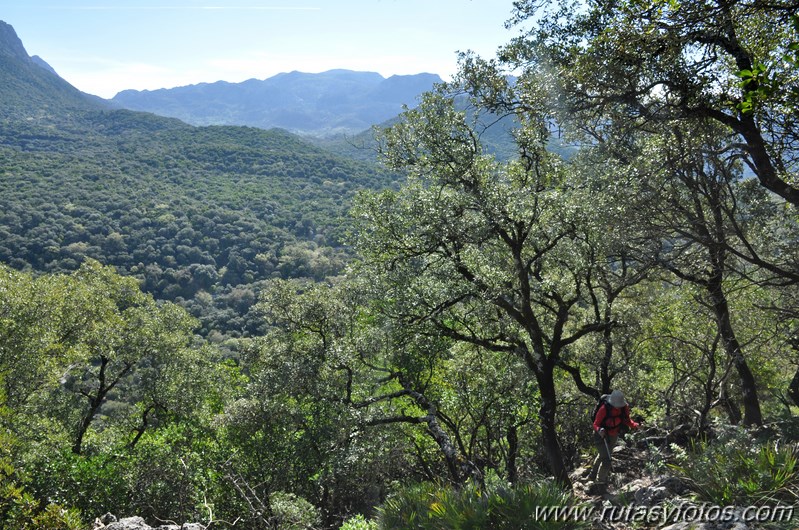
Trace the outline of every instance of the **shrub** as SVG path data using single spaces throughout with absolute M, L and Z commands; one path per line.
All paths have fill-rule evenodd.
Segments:
M 291 493 L 277 491 L 270 495 L 270 502 L 276 523 L 280 529 L 291 530 L 303 530 L 315 528 L 319 522 L 319 515 L 315 507 L 308 501 Z
M 344 522 L 340 528 L 340 530 L 377 530 L 380 528 L 376 520 L 367 520 L 362 514 L 357 514 Z
M 472 483 L 458 490 L 450 486 L 430 483 L 419 484 L 404 488 L 389 497 L 379 510 L 379 520 L 381 528 L 403 529 L 460 530 L 492 528 L 498 530 L 529 530 L 564 528 L 589 528 L 591 523 L 571 520 L 555 521 L 539 521 L 536 517 L 536 507 L 567 506 L 574 504 L 574 499 L 552 482 L 546 481 L 514 487 L 495 483 L 482 488 Z
M 720 505 L 757 505 L 779 502 L 799 503 L 799 452 L 794 445 L 781 445 L 777 442 L 756 442 L 743 429 L 731 429 L 721 433 L 718 439 L 710 443 L 706 441 L 696 445 L 691 452 L 684 453 L 679 462 L 671 466 L 687 483 L 700 499 Z
M 88 515 L 105 513 L 111 511 L 118 512 L 126 507 L 127 491 L 122 472 L 122 462 L 112 456 L 102 454 L 89 456 L 77 455 L 66 449 L 59 453 L 49 455 L 35 454 L 26 466 L 30 489 L 37 498 L 46 498 L 63 505 L 75 507 L 83 513 Z

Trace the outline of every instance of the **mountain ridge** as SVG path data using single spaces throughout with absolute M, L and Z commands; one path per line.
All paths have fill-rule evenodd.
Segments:
M 29 56 L 24 46 L 11 25 L 0 20 L 0 99 L 4 102 L 0 107 L 0 119 L 11 120 L 21 119 L 38 121 L 42 123 L 51 121 L 56 113 L 70 113 L 102 110 L 110 108 L 114 105 L 102 99 L 82 92 L 60 77 L 51 66 L 38 56 L 33 57 Z
M 403 105 L 414 106 L 418 96 L 443 80 L 436 74 L 426 73 L 385 77 L 375 72 L 335 69 L 320 73 L 286 72 L 261 80 L 250 79 L 237 83 L 222 81 L 145 91 L 129 90 L 121 91 L 110 100 L 124 108 L 177 118 L 193 125 L 246 125 L 265 129 L 280 128 L 299 134 L 323 137 L 338 134 L 358 133 L 394 117 L 402 111 Z

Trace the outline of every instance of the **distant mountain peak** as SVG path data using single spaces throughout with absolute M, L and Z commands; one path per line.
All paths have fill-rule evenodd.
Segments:
M 69 112 L 77 110 L 96 110 L 110 108 L 109 103 L 96 97 L 81 92 L 59 76 L 52 67 L 39 57 L 30 57 L 12 26 L 0 20 L 0 118 L 14 117 L 19 118 L 48 120 L 62 112 Z
M 0 21 L 0 54 L 1 54 L 20 60 L 29 61 L 30 59 L 21 40 L 20 40 L 12 26 L 3 21 Z

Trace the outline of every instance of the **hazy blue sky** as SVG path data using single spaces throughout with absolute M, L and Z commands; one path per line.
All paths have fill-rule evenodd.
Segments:
M 512 0 L 230 0 L 0 0 L 0 19 L 13 26 L 30 55 L 41 55 L 64 79 L 85 92 L 109 98 L 124 89 L 153 89 L 221 80 L 237 82 L 252 78 L 262 79 L 287 71 L 317 72 L 338 68 L 381 72 L 382 76 L 428 72 L 448 77 L 456 68 L 456 52 L 471 49 L 484 56 L 493 56 L 497 48 L 515 34 L 503 27 L 512 10 Z

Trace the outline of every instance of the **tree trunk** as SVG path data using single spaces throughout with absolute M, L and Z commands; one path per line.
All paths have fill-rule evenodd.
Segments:
M 795 405 L 799 407 L 799 370 L 798 368 L 793 377 L 788 389 L 788 395 Z
M 600 368 L 600 372 L 601 394 L 609 394 L 612 389 L 612 377 L 610 373 L 610 366 L 613 354 L 613 345 L 612 328 L 609 324 L 611 320 L 610 308 L 606 308 L 605 321 L 607 326 L 603 332 L 602 341 L 604 345 L 604 353 Z
M 709 370 L 708 377 L 704 385 L 704 400 L 700 412 L 700 431 L 703 432 L 708 428 L 709 422 L 709 414 L 713 406 L 715 396 L 714 395 L 716 380 L 715 382 L 717 369 L 716 356 L 718 340 L 716 340 L 707 355 Z
M 137 427 L 135 431 L 136 433 L 134 437 L 128 445 L 128 449 L 134 449 L 136 445 L 147 430 L 149 423 L 149 417 L 150 413 L 156 409 L 157 405 L 153 403 L 148 406 L 143 412 L 141 416 L 141 423 L 139 427 Z
M 557 403 L 555 386 L 552 366 L 546 366 L 543 371 L 537 371 L 536 376 L 541 397 L 541 405 L 539 413 L 539 417 L 542 439 L 542 444 L 552 473 L 556 481 L 565 489 L 571 489 L 572 485 L 568 473 L 557 436 L 556 423 L 556 407 Z
M 102 403 L 102 397 L 98 396 L 98 397 L 90 400 L 90 406 L 86 413 L 79 424 L 75 440 L 72 447 L 72 453 L 78 455 L 82 454 L 82 443 L 85 435 Z
M 470 477 L 482 482 L 482 474 L 475 464 L 460 453 L 448 434 L 442 427 L 438 420 L 436 405 L 423 394 L 413 389 L 412 385 L 404 378 L 400 378 L 400 382 L 417 404 L 428 412 L 423 421 L 427 424 L 428 432 L 435 441 L 443 455 L 454 484 L 458 486 L 463 485 Z
M 762 416 L 758 398 L 755 378 L 748 365 L 734 331 L 731 321 L 728 302 L 723 291 L 721 277 L 715 276 L 707 285 L 722 342 L 726 353 L 733 363 L 740 378 L 744 410 L 744 425 L 762 425 Z
M 518 474 L 516 462 L 519 450 L 518 439 L 518 429 L 516 425 L 512 425 L 508 427 L 506 437 L 508 445 L 508 452 L 506 462 L 506 466 L 507 480 L 513 485 L 517 484 Z
M 763 186 L 795 206 L 799 207 L 799 189 L 791 185 L 780 177 L 766 146 L 767 142 L 764 138 L 754 118 L 750 115 L 743 114 L 736 127 L 738 131 L 745 139 L 747 146 L 747 150 L 756 169 L 755 173 L 758 179 Z
M 729 421 L 731 425 L 738 425 L 742 420 L 740 411 L 738 406 L 730 397 L 726 387 L 726 383 L 723 383 L 722 390 L 718 402 L 724 409 L 728 416 Z
M 80 455 L 82 452 L 82 441 L 103 401 L 107 393 L 111 389 L 106 387 L 106 371 L 109 361 L 106 357 L 102 356 L 100 360 L 100 367 L 98 373 L 98 387 L 96 392 L 93 396 L 88 392 L 83 392 L 89 401 L 89 407 L 79 423 L 78 428 L 72 450 L 73 454 Z
M 86 391 L 82 391 L 89 401 L 89 408 L 79 423 L 75 441 L 72 448 L 73 453 L 79 455 L 82 453 L 82 442 L 84 437 L 105 399 L 108 394 L 126 374 L 130 371 L 133 365 L 126 362 L 124 369 L 109 383 L 107 381 L 107 371 L 110 361 L 106 356 L 100 356 L 100 367 L 98 372 L 96 393 L 93 395 Z

